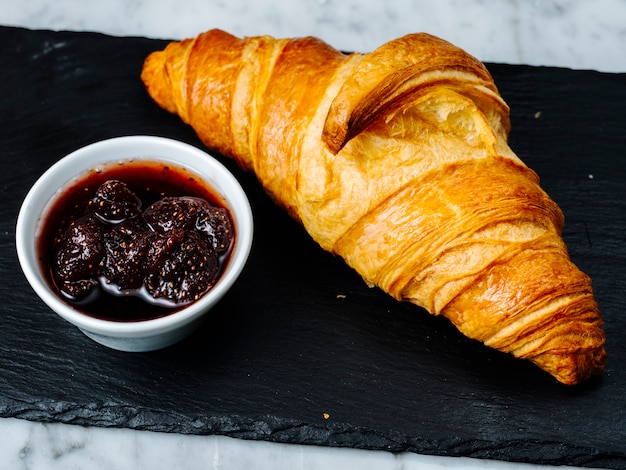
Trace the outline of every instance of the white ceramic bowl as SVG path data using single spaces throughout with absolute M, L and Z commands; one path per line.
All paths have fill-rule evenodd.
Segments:
M 253 238 L 253 220 L 249 202 L 242 188 L 232 174 L 220 163 L 210 155 L 190 145 L 169 139 L 149 136 L 128 136 L 101 141 L 76 150 L 60 160 L 46 171 L 34 185 L 26 196 L 18 216 L 16 228 L 16 245 L 19 261 L 26 277 L 35 292 L 52 310 L 77 327 L 89 337 L 105 346 L 124 351 L 147 351 L 159 349 L 173 344 L 184 338 L 197 328 L 208 312 L 223 296 L 238 278 L 248 258 Z M 230 260 L 215 286 L 197 301 L 174 313 L 154 319 L 132 322 L 122 322 L 99 319 L 82 313 L 52 291 L 41 270 L 36 248 L 42 217 L 50 203 L 61 193 L 63 187 L 100 164 L 126 160 L 145 160 L 167 162 L 187 169 L 206 182 L 221 196 L 226 207 L 230 210 L 235 228 L 236 237 Z

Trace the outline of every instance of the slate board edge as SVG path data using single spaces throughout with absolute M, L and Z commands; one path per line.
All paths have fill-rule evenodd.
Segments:
M 404 452 L 435 456 L 475 458 L 541 465 L 564 465 L 597 468 L 626 469 L 626 454 L 605 452 L 594 449 L 554 442 L 524 440 L 499 442 L 451 437 L 436 439 L 425 439 L 369 429 L 360 429 L 345 423 L 318 426 L 272 416 L 243 416 L 233 415 L 199 416 L 194 419 L 169 411 L 130 406 L 120 406 L 89 408 L 77 403 L 28 403 L 10 399 L 0 411 L 0 416 L 42 423 L 56 423 L 81 426 L 191 435 L 222 436 L 244 440 L 380 451 L 395 453 Z

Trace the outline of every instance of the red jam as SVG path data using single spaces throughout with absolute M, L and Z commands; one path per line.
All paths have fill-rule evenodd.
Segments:
M 160 317 L 178 310 L 199 299 L 214 286 L 220 276 L 233 244 L 234 232 L 230 214 L 213 191 L 187 170 L 168 164 L 140 160 L 110 164 L 89 172 L 65 189 L 48 211 L 43 221 L 39 250 L 41 261 L 50 275 L 50 281 L 61 297 L 85 313 L 98 318 L 120 321 L 135 321 Z

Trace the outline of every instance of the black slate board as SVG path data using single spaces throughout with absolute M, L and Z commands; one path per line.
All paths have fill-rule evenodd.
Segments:
M 196 334 L 168 350 L 138 354 L 116 352 L 94 343 L 43 305 L 25 282 L 15 255 L 14 226 L 19 206 L 29 187 L 54 161 L 78 147 L 109 137 L 134 134 L 162 135 L 202 146 L 191 129 L 157 107 L 148 97 L 138 76 L 145 55 L 164 46 L 164 41 L 90 34 L 0 28 L 0 90 L 1 207 L 0 254 L 0 417 L 193 434 L 220 434 L 239 438 L 541 463 L 626 468 L 626 346 L 622 340 L 626 327 L 624 292 L 626 285 L 626 144 L 623 113 L 626 101 L 626 75 L 519 66 L 488 64 L 504 97 L 512 107 L 512 147 L 542 177 L 542 185 L 566 212 L 565 238 L 574 261 L 593 278 L 596 295 L 605 319 L 610 361 L 603 376 L 576 387 L 564 387 L 533 366 L 487 348 L 460 335 L 449 323 L 364 286 L 360 278 L 339 260 L 321 251 L 293 221 L 271 204 L 254 179 L 226 160 L 246 189 L 253 205 L 257 230 L 250 261 L 238 283 Z

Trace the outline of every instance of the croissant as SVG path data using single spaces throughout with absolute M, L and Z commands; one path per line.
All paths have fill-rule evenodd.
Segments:
M 217 29 L 190 39 L 169 43 L 164 50 L 151 53 L 145 60 L 141 76 L 149 94 L 160 106 L 191 126 L 206 146 L 236 160 L 241 168 L 253 172 L 273 200 L 298 221 L 322 248 L 343 258 L 370 286 L 376 286 L 398 300 L 412 302 L 433 314 L 446 316 L 464 335 L 519 358 L 530 360 L 564 384 L 575 384 L 603 371 L 606 359 L 602 321 L 589 278 L 571 262 L 561 232 L 565 218 L 556 203 L 540 188 L 538 176 L 508 147 L 509 111 L 484 64 L 452 44 L 427 34 L 412 34 L 390 41 L 369 54 L 345 54 L 314 37 L 277 39 L 268 36 L 239 38 Z

